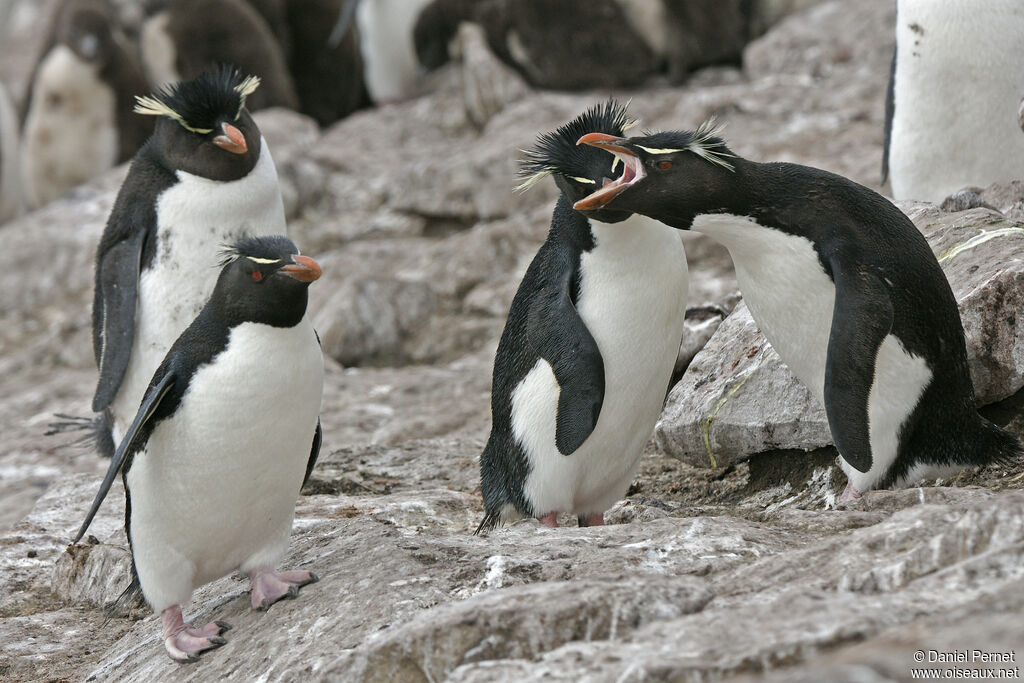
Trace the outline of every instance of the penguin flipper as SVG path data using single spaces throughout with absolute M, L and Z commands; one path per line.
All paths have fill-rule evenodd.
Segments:
M 174 386 L 176 380 L 174 372 L 166 372 L 158 381 L 151 384 L 135 418 L 120 443 L 112 458 L 104 479 L 88 513 L 72 543 L 77 543 L 85 534 L 114 480 L 126 463 L 129 454 L 135 453 L 138 449 L 140 441 L 148 437 L 151 430 L 149 421 L 160 406 L 162 401 Z
M 881 177 L 880 184 L 884 184 L 888 178 L 889 168 L 889 154 L 893 121 L 895 109 L 895 81 L 897 61 L 897 46 L 894 46 L 890 69 L 890 74 L 886 94 L 883 151 Z
M 134 337 L 136 308 L 141 259 L 145 235 L 145 231 L 136 231 L 126 239 L 116 243 L 99 257 L 97 265 L 97 289 L 94 306 L 93 321 L 94 344 L 99 372 L 99 377 L 92 403 L 93 412 L 101 412 L 115 399 L 128 366 Z
M 894 308 L 886 286 L 880 278 L 871 273 L 845 268 L 833 259 L 832 270 L 836 292 L 825 372 L 824 399 L 830 430 L 837 449 L 846 462 L 861 472 L 870 470 L 872 462 L 868 416 L 868 401 L 875 375 L 875 362 L 880 346 L 891 330 L 894 318 Z
M 553 272 L 532 302 L 526 325 L 527 338 L 539 356 L 550 364 L 560 388 L 557 413 L 555 442 L 560 453 L 571 456 L 593 432 L 601 410 L 605 388 L 603 359 L 595 340 L 580 316 L 572 297 L 572 284 L 577 276 L 579 256 L 568 247 L 552 253 L 551 265 Z
M 308 481 L 317 461 L 322 441 L 322 430 L 319 416 L 317 423 L 312 443 L 310 455 L 308 460 L 304 478 L 302 484 L 303 488 Z

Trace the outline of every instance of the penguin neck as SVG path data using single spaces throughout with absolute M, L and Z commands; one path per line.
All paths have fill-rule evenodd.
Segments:
M 786 163 L 760 163 L 737 158 L 734 164 L 734 182 L 726 189 L 709 198 L 704 207 L 669 224 L 682 228 L 679 222 L 685 222 L 687 228 L 693 227 L 694 223 L 717 222 L 730 216 L 741 217 L 749 222 L 791 234 L 801 234 L 801 226 L 808 209 L 808 202 L 813 202 L 816 197 L 827 197 L 829 188 L 814 179 L 805 167 Z M 837 177 L 820 170 L 822 176 Z
M 209 314 L 222 321 L 229 328 L 245 323 L 256 323 L 278 328 L 290 328 L 300 324 L 305 316 L 308 302 L 308 288 L 289 287 L 289 291 L 277 292 L 275 296 L 261 296 L 257 302 L 245 297 L 222 295 L 215 291 L 204 311 L 209 309 Z

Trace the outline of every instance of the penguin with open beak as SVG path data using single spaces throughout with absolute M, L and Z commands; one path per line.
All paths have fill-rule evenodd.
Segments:
M 640 215 L 614 209 L 592 212 L 589 217 L 572 209 L 572 203 L 619 177 L 624 167 L 601 150 L 575 146 L 580 134 L 597 129 L 620 135 L 634 123 L 623 106 L 613 100 L 594 107 L 553 132 L 541 136 L 524 163 L 525 188 L 551 175 L 561 192 L 553 213 L 549 234 L 526 273 L 514 299 L 495 357 L 492 390 L 492 431 L 481 458 L 481 485 L 486 512 L 478 532 L 522 516 L 539 518 L 544 526 L 557 526 L 558 512 L 575 514 L 581 527 L 604 524 L 604 512 L 625 495 L 663 404 L 682 337 L 688 282 L 686 258 L 679 231 Z
M 902 212 L 881 195 L 833 173 L 789 163 L 756 163 L 736 156 L 727 147 L 714 126 L 706 124 L 694 131 L 656 133 L 626 139 L 598 131 L 582 136 L 578 143 L 610 151 L 625 169 L 617 179 L 576 202 L 575 208 L 586 213 L 613 209 L 639 212 L 679 229 L 701 231 L 723 244 L 732 256 L 740 289 L 755 321 L 784 362 L 825 406 L 830 430 L 850 484 L 839 502 L 850 500 L 871 489 L 905 485 L 929 477 L 946 476 L 965 467 L 1022 457 L 1024 449 L 1015 437 L 978 415 L 969 371 L 963 327 L 951 287 L 925 238 Z

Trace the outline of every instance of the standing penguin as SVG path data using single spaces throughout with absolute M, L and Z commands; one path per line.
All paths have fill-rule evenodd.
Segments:
M 1024 89 L 1024 4 L 1017 0 L 990 0 L 982 5 L 966 0 L 898 0 L 896 42 L 887 100 L 882 180 L 891 175 L 892 197 L 941 203 L 948 194 L 967 186 L 985 186 L 994 182 L 1024 179 L 1024 136 L 1019 125 L 1018 108 Z
M 694 132 L 667 132 L 626 139 L 597 132 L 582 137 L 579 142 L 608 150 L 626 166 L 622 176 L 574 205 L 580 211 L 616 209 L 639 212 L 678 228 L 702 231 L 727 247 L 734 261 L 737 279 L 752 316 L 783 361 L 825 406 L 831 433 L 850 483 L 840 503 L 870 489 L 904 484 L 969 466 L 1024 455 L 1019 440 L 978 415 L 968 366 L 963 329 L 952 290 L 926 240 L 905 215 L 881 195 L 836 174 L 788 163 L 756 163 L 734 156 L 707 123 Z
M 308 286 L 322 274 L 315 260 L 299 254 L 294 244 L 283 236 L 241 239 L 228 251 L 214 291 L 202 311 L 175 342 L 154 375 L 132 423 L 110 463 L 106 476 L 74 543 L 82 538 L 118 472 L 122 474 L 126 495 L 125 523 L 133 560 L 133 582 L 162 621 L 165 648 L 173 660 L 194 662 L 200 652 L 224 644 L 221 632 L 231 627 L 219 621 L 196 627 L 186 626 L 180 609 L 195 588 L 237 570 L 249 575 L 252 608 L 264 610 L 281 598 L 294 597 L 301 586 L 318 580 L 310 571 L 274 571 L 288 546 L 296 499 L 317 458 L 321 440 L 319 418 L 323 380 L 323 361 L 318 339 L 307 314 Z
M 27 204 L 31 209 L 45 204 L 71 188 L 132 157 L 153 130 L 151 121 L 132 115 L 132 97 L 148 88 L 141 70 L 120 32 L 113 9 L 105 0 L 67 0 L 58 11 L 46 49 L 33 74 L 23 116 L 21 163 Z
M 214 258 L 217 248 L 246 234 L 263 235 L 286 233 L 285 216 L 276 171 L 269 151 L 246 107 L 246 100 L 259 86 L 259 79 L 222 66 L 189 82 L 178 84 L 139 100 L 136 112 L 158 117 L 154 134 L 138 153 L 121 188 L 98 247 L 93 312 L 93 341 L 99 376 L 92 409 L 103 414 L 98 437 L 101 451 L 108 456 L 129 425 L 154 371 L 172 343 L 203 306 L 215 284 Z
M 540 137 L 524 164 L 525 187 L 551 174 L 562 193 L 557 202 L 548 236 L 528 269 L 515 297 L 495 357 L 492 390 L 492 431 L 481 457 L 481 484 L 486 514 L 477 532 L 521 516 L 531 516 L 554 528 L 559 511 L 576 514 L 581 526 L 603 524 L 603 512 L 625 494 L 662 406 L 682 337 L 688 281 L 685 253 L 680 235 L 675 230 L 628 211 L 596 211 L 588 219 L 571 205 L 624 170 L 604 153 L 574 145 L 581 133 L 596 129 L 620 135 L 632 123 L 621 105 L 611 101 L 588 111 L 556 131 Z

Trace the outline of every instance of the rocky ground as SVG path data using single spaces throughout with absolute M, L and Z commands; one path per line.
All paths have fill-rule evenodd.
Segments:
M 471 535 L 481 515 L 476 462 L 488 432 L 490 365 L 510 298 L 547 228 L 554 187 L 513 194 L 516 151 L 609 93 L 536 93 L 494 63 L 466 30 L 461 61 L 435 76 L 431 95 L 355 115 L 324 131 L 297 114 L 270 110 L 257 116 L 279 165 L 293 239 L 325 269 L 310 298 L 328 358 L 321 461 L 299 501 L 288 565 L 313 569 L 322 580 L 265 613 L 251 612 L 241 577 L 227 577 L 196 591 L 188 619 L 229 621 L 228 644 L 189 667 L 172 664 L 159 644 L 158 620 L 144 608 L 107 617 L 101 608 L 123 588 L 128 557 L 120 524 L 123 495 L 116 487 L 94 522 L 88 544 L 68 548 L 105 467 L 87 448 L 66 447 L 70 435 L 42 436 L 54 412 L 86 415 L 95 377 L 89 332 L 93 252 L 124 168 L 0 229 L 0 430 L 0 678 L 15 680 L 596 680 L 901 680 L 910 678 L 917 650 L 1024 651 L 1024 465 L 993 467 L 922 487 L 870 493 L 847 509 L 832 509 L 844 481 L 815 412 L 739 308 L 687 366 L 722 318 L 702 304 L 733 308 L 735 286 L 726 254 L 699 236 L 687 235 L 693 309 L 677 385 L 627 498 L 607 514 L 607 527 L 545 529 L 527 520 L 480 537 Z M 788 160 L 827 168 L 876 189 L 882 140 L 882 108 L 894 17 L 891 1 L 829 1 L 789 18 L 747 48 L 745 68 L 700 71 L 685 88 L 655 83 L 620 93 L 647 127 L 692 127 L 711 114 L 725 121 L 732 149 L 750 158 Z M 1024 434 L 1024 335 L 1016 318 L 1024 285 L 1024 190 L 1008 184 L 940 207 L 903 205 L 932 244 L 954 284 L 975 358 L 972 370 L 990 418 Z

